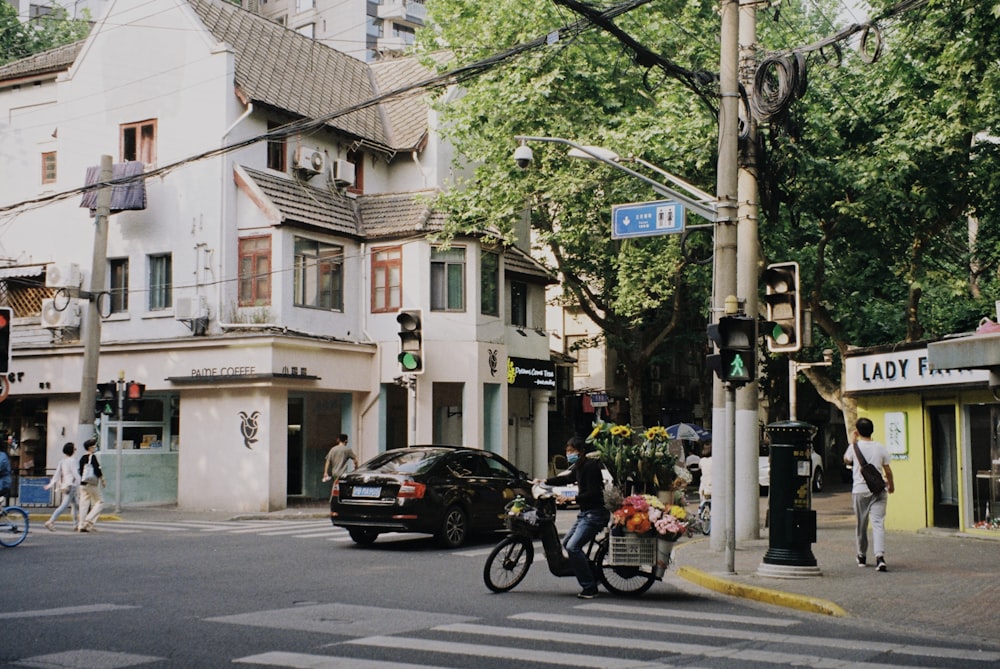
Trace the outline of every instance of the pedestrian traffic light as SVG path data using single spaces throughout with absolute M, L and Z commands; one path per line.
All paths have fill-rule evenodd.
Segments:
M 124 409 L 125 417 L 135 419 L 142 414 L 143 400 L 145 385 L 131 380 L 125 386 Z
M 97 389 L 95 397 L 95 416 L 111 419 L 118 419 L 118 408 L 117 385 L 114 381 L 109 383 L 97 384 Z
M 400 352 L 397 358 L 400 370 L 404 373 L 417 374 L 424 372 L 422 348 L 422 319 L 420 310 L 404 310 L 399 313 L 396 320 L 399 324 Z
M 708 336 L 713 341 L 718 353 L 707 356 L 707 364 L 722 381 L 740 386 L 753 381 L 755 377 L 757 361 L 757 346 L 756 319 L 744 316 L 725 316 L 716 323 L 708 325 Z
M 799 267 L 797 262 L 784 262 L 769 265 L 763 275 L 766 286 L 767 321 L 765 332 L 767 339 L 768 350 L 775 353 L 786 352 L 796 352 L 802 349 L 802 321 L 800 293 Z
M 11 341 L 12 329 L 13 309 L 9 307 L 0 307 L 0 373 L 4 374 L 10 371 L 11 353 Z

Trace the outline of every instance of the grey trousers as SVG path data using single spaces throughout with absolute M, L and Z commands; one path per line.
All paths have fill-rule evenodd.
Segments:
M 869 543 L 868 538 L 869 522 L 872 529 L 872 542 L 875 556 L 884 555 L 885 549 L 885 534 L 884 521 L 886 512 L 888 492 L 884 491 L 876 495 L 865 493 L 853 493 L 853 504 L 856 521 L 856 546 L 858 555 L 866 555 Z

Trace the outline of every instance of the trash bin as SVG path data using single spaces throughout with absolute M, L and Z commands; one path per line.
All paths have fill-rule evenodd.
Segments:
M 811 507 L 812 441 L 818 430 L 811 424 L 795 421 L 785 421 L 768 425 L 765 429 L 770 438 L 769 545 L 758 572 L 764 575 L 793 578 L 821 575 L 810 546 L 816 541 L 816 513 Z

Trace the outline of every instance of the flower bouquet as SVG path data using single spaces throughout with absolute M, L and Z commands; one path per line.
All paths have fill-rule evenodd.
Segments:
M 677 457 L 669 451 L 669 439 L 665 428 L 657 426 L 646 429 L 639 428 L 634 433 L 630 426 L 611 424 L 598 420 L 586 441 L 593 444 L 603 463 L 622 490 L 642 493 L 672 490 L 677 474 Z
M 668 541 L 675 541 L 687 530 L 687 512 L 682 506 L 674 504 L 665 504 L 656 496 L 646 494 L 644 495 L 632 495 L 623 499 L 621 506 L 612 513 L 611 523 L 613 532 L 617 530 L 641 536 L 664 539 Z

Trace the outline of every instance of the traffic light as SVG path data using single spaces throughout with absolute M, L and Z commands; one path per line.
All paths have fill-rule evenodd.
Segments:
M 767 323 L 766 331 L 768 350 L 775 353 L 800 351 L 802 347 L 802 319 L 800 295 L 799 267 L 797 262 L 783 262 L 769 265 L 763 275 L 766 286 Z
M 125 386 L 124 411 L 126 418 L 136 419 L 142 414 L 143 400 L 145 385 L 131 380 Z
M 114 381 L 109 383 L 97 384 L 97 391 L 95 397 L 95 416 L 110 419 L 118 419 L 118 408 L 117 385 Z
M 400 352 L 397 357 L 400 370 L 404 373 L 418 374 L 424 372 L 422 348 L 422 325 L 421 312 L 417 310 L 405 310 L 400 312 L 396 319 L 399 324 Z
M 716 323 L 708 325 L 708 335 L 715 345 L 718 353 L 707 356 L 707 364 L 722 381 L 736 385 L 743 385 L 754 380 L 757 362 L 757 345 L 756 320 L 745 316 L 725 316 Z
M 13 309 L 9 307 L 0 307 L 0 373 L 6 374 L 10 369 L 11 355 L 11 341 L 12 329 Z

